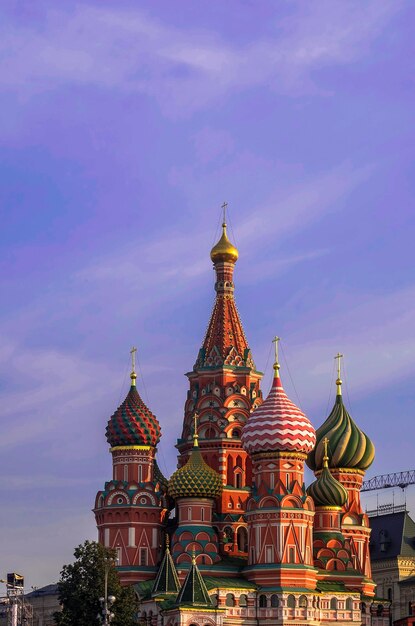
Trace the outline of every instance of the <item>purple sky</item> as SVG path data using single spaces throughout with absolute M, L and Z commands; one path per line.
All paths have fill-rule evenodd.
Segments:
M 270 346 L 275 333 L 283 338 L 282 376 L 287 391 L 318 427 L 333 402 L 333 357 L 340 349 L 345 355 L 345 400 L 355 419 L 375 441 L 378 456 L 367 476 L 414 467 L 415 284 L 414 280 L 415 110 L 415 4 L 409 0 L 246 1 L 58 1 L 3 2 L 0 8 L 1 274 L 0 379 L 1 401 L 1 578 L 7 571 L 20 570 L 34 586 L 54 582 L 63 563 L 71 560 L 74 545 L 96 536 L 92 508 L 96 491 L 111 477 L 111 461 L 104 435 L 106 422 L 128 390 L 129 348 L 136 343 L 141 369 L 139 390 L 161 422 L 160 466 L 169 475 L 175 466 L 174 440 L 179 436 L 187 384 L 184 374 L 194 365 L 215 296 L 209 250 L 217 237 L 221 202 L 229 201 L 230 220 L 240 253 L 235 275 L 238 306 L 258 369 L 265 371 L 263 390 L 268 391 L 271 373 Z

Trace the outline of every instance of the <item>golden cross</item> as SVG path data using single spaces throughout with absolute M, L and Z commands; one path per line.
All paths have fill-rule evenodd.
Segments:
M 133 346 L 131 350 L 130 351 L 132 362 L 132 372 L 136 373 L 135 372 L 136 356 L 137 348 Z
M 275 336 L 273 340 L 274 345 L 275 349 L 275 363 L 276 367 L 278 365 L 279 367 L 279 363 L 278 358 L 279 358 L 278 351 L 278 345 L 281 338 L 277 336 Z
M 328 457 L 328 448 L 329 440 L 326 436 L 323 440 L 324 450 L 324 456 L 327 457 Z
M 223 209 L 223 223 L 226 224 L 226 211 L 228 204 L 226 201 L 222 204 L 221 208 Z
M 342 359 L 344 355 L 340 353 L 339 353 L 333 358 L 337 359 L 337 378 L 340 379 L 341 371 L 341 359 Z

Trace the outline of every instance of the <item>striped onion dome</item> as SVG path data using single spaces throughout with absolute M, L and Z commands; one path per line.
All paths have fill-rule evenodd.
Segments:
M 347 491 L 342 484 L 333 477 L 328 467 L 328 456 L 323 456 L 323 468 L 318 478 L 307 488 L 307 492 L 312 498 L 317 507 L 328 506 L 342 507 L 347 502 L 348 496 Z
M 331 457 L 329 462 L 330 468 L 339 468 L 365 470 L 372 464 L 375 454 L 374 444 L 369 438 L 355 423 L 344 406 L 340 388 L 333 408 L 327 419 L 318 429 L 316 433 L 316 447 L 309 454 L 306 462 L 309 468 L 315 471 L 322 469 L 324 454 L 324 438 L 328 438 L 330 442 L 330 449 Z
M 111 447 L 122 446 L 145 445 L 154 447 L 158 444 L 161 434 L 160 425 L 157 419 L 144 403 L 139 394 L 136 387 L 136 375 L 134 371 L 131 375 L 131 387 L 124 401 L 118 408 L 109 420 L 106 430 L 106 438 Z
M 188 460 L 185 465 L 175 471 L 168 482 L 168 495 L 174 499 L 186 497 L 196 497 L 215 498 L 219 496 L 223 487 L 220 475 L 204 461 L 198 445 L 197 435 L 194 438 L 194 445 Z
M 308 453 L 313 449 L 315 442 L 315 430 L 304 413 L 287 397 L 278 374 L 279 366 L 275 364 L 274 368 L 276 372 L 269 395 L 263 403 L 252 413 L 243 429 L 241 440 L 244 448 L 250 455 L 270 451 L 284 451 Z

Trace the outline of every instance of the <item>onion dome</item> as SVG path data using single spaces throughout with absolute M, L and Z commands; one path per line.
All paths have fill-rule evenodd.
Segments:
M 337 382 L 337 394 L 334 406 L 326 421 L 319 427 L 316 433 L 317 442 L 315 449 L 308 455 L 307 466 L 314 471 L 322 470 L 324 454 L 324 438 L 328 438 L 330 442 L 331 459 L 329 464 L 331 468 L 355 469 L 364 471 L 372 464 L 375 454 L 374 445 L 367 435 L 358 427 L 344 406 L 341 390 L 342 381 L 338 375 Z
M 330 472 L 328 465 L 327 445 L 329 440 L 326 437 L 323 442 L 325 453 L 323 459 L 323 469 L 316 481 L 315 481 L 308 487 L 307 492 L 312 498 L 317 507 L 337 507 L 341 508 L 347 501 L 348 497 L 347 491 L 340 482 L 335 479 Z
M 210 255 L 211 259 L 214 264 L 220 262 L 229 262 L 234 263 L 237 261 L 239 254 L 237 248 L 232 244 L 228 238 L 226 229 L 227 225 L 225 220 L 222 225 L 222 235 L 220 239 L 217 243 L 212 249 Z
M 275 373 L 270 393 L 262 404 L 252 413 L 243 429 L 241 440 L 244 448 L 250 455 L 266 452 L 283 451 L 296 452 L 308 454 L 313 448 L 315 443 L 315 430 L 306 416 L 287 396 L 283 388 L 279 374 L 278 356 L 276 347 L 276 358 L 274 366 Z M 276 346 L 278 338 L 275 339 Z
M 168 495 L 174 499 L 186 497 L 192 497 L 217 498 L 222 491 L 223 486 L 220 475 L 204 461 L 198 445 L 198 438 L 196 433 L 194 436 L 194 444 L 188 460 L 185 465 L 175 471 L 168 482 Z
M 131 375 L 131 387 L 124 401 L 118 408 L 109 420 L 106 430 L 106 434 L 107 440 L 111 447 L 122 446 L 150 446 L 155 447 L 159 442 L 161 434 L 160 425 L 157 419 L 144 403 L 139 394 L 136 387 L 136 374 L 133 367 Z

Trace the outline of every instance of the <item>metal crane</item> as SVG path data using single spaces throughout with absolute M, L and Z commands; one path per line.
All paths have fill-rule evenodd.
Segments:
M 415 470 L 408 470 L 408 471 L 386 474 L 376 476 L 363 482 L 362 492 L 382 489 L 387 488 L 399 487 L 404 490 L 407 486 L 415 484 Z

